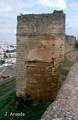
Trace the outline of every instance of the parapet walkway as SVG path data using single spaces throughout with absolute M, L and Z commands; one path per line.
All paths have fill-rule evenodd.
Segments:
M 51 104 L 42 117 L 41 120 L 78 120 L 78 63 L 75 63 L 72 67 L 67 77 L 67 78 L 63 84 L 61 88 L 55 101 Z

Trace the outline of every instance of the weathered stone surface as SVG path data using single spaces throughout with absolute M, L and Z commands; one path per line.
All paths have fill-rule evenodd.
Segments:
M 44 33 L 49 34 L 64 34 L 65 30 L 65 13 L 64 15 L 63 11 L 54 11 L 53 14 L 36 14 L 22 15 L 17 17 L 18 20 L 17 29 L 18 27 L 17 34 L 23 35 L 22 34 L 24 35 L 27 34 L 46 34 Z
M 36 98 L 43 99 L 43 98 L 48 100 L 49 98 L 49 97 L 53 99 L 53 95 L 55 99 L 55 97 L 57 92 L 59 80 L 57 79 L 56 85 L 55 86 L 55 81 L 52 74 L 55 74 L 53 73 L 49 73 L 48 68 L 46 71 L 47 65 L 47 63 L 51 65 L 49 66 L 53 66 L 51 62 L 53 58 L 54 60 L 55 69 L 57 69 L 57 67 L 62 60 L 63 60 L 64 56 L 65 37 L 65 14 L 61 11 L 54 11 L 54 13 L 52 14 L 41 14 L 35 15 L 37 14 L 28 15 L 24 15 L 18 16 L 17 33 L 17 73 L 16 71 L 17 77 L 16 84 L 17 96 L 21 94 L 23 95 L 26 93 L 31 94 L 33 99 Z M 43 90 L 42 80 L 45 85 L 44 89 Z M 49 80 L 50 77 L 50 82 L 48 86 L 47 83 Z M 36 68 L 36 70 L 34 70 L 34 66 L 37 65 Z M 45 76 L 49 74 L 49 78 Z M 40 62 L 42 64 L 39 66 Z M 41 92 L 39 94 L 39 91 L 43 91 Z M 48 91 L 49 88 L 50 94 Z M 39 74 L 37 73 L 39 70 Z M 42 94 L 41 96 L 40 98 L 40 94 Z M 36 62 L 36 63 L 34 62 L 35 60 Z M 33 62 L 28 62 L 31 61 Z M 52 97 L 51 95 L 52 93 Z M 43 71 L 45 72 L 42 72 Z M 57 75 L 56 76 L 57 78 Z
M 53 101 L 56 97 L 58 90 L 60 86 L 59 85 L 58 74 L 56 73 L 56 69 L 54 68 L 53 70 L 52 65 L 53 64 L 46 62 L 34 61 L 30 61 L 26 63 L 27 67 L 26 65 L 27 69 L 27 79 L 26 83 L 27 87 L 26 91 L 31 95 L 33 100 L 35 101 L 39 100 L 48 101 Z
M 63 84 L 63 85 L 60 90 L 56 99 L 55 102 L 52 103 L 42 117 L 41 120 L 78 120 L 78 63 L 76 63 L 71 69 L 71 70 L 68 75 L 67 78 Z

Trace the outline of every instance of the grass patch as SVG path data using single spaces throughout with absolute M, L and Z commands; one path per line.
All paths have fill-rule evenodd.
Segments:
M 7 95 L 6 95 L 8 91 L 6 92 L 5 93 L 4 97 L 0 97 L 0 120 L 40 120 L 41 117 L 44 112 L 49 105 L 51 103 L 47 103 L 39 102 L 38 103 L 27 106 L 25 104 L 22 108 L 20 105 L 20 108 L 17 108 L 16 105 L 16 95 L 15 91 L 11 91 L 13 92 L 11 93 Z M 10 80 L 12 81 L 9 81 L 0 85 L 0 90 L 2 90 L 2 91 L 7 89 L 7 87 L 10 88 L 10 85 L 13 85 L 11 84 L 15 85 L 15 81 L 14 80 Z M 24 116 L 10 116 L 11 112 L 14 113 L 22 113 L 20 112 L 24 113 Z M 7 116 L 5 116 L 5 114 L 7 111 Z M 14 89 L 14 86 L 13 87 Z
M 2 96 L 6 94 L 8 94 L 6 93 L 11 91 L 9 90 L 13 90 L 11 89 L 15 88 L 15 82 L 16 84 L 15 80 L 9 80 L 11 81 L 6 81 L 6 82 L 1 84 L 0 87 L 0 96 Z
M 9 85 L 15 83 L 15 80 L 11 80 L 9 81 L 5 81 L 5 83 L 0 84 L 0 90 L 7 87 L 7 86 L 11 86 Z

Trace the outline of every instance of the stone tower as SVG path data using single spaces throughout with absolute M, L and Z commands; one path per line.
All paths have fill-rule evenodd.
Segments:
M 55 81 L 53 75 L 55 72 L 52 73 L 52 70 L 57 69 L 57 67 L 62 60 L 63 60 L 64 54 L 65 35 L 65 13 L 64 15 L 63 11 L 55 11 L 51 14 L 35 14 L 21 15 L 17 17 L 17 59 L 17 70 L 16 89 L 16 95 L 18 96 L 22 95 L 22 97 L 26 93 L 30 95 L 31 95 L 32 99 L 35 100 L 41 100 L 46 101 L 53 100 L 56 96 L 58 89 L 59 81 L 56 77 Z M 52 63 L 54 64 L 52 67 Z

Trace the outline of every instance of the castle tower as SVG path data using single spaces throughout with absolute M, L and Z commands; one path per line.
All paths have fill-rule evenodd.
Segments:
M 56 96 L 59 82 L 57 78 L 55 83 L 54 79 L 53 81 L 52 74 L 52 58 L 54 61 L 54 69 L 58 67 L 59 63 L 63 60 L 64 56 L 64 52 L 65 36 L 65 14 L 62 12 L 64 11 L 55 11 L 51 14 L 35 14 L 21 15 L 17 17 L 17 58 L 17 72 L 16 87 L 17 93 L 16 91 L 17 96 L 28 94 L 31 95 L 32 99 L 35 100 L 41 100 L 45 101 L 53 100 Z M 56 73 L 55 71 L 54 73 Z M 54 78 L 56 78 L 55 76 Z

